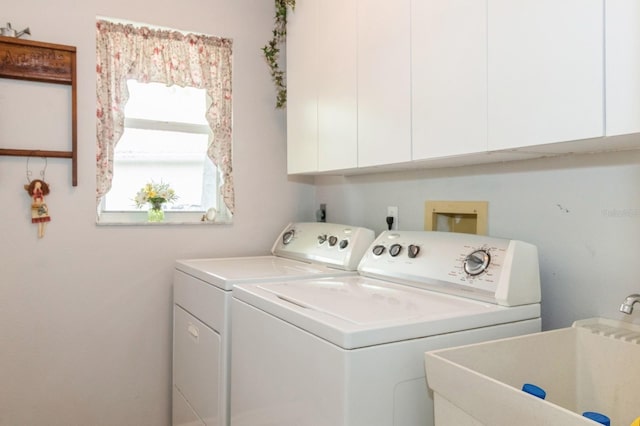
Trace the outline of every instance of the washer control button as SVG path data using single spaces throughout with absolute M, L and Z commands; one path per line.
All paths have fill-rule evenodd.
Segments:
M 402 246 L 399 244 L 394 244 L 390 246 L 389 253 L 392 257 L 396 257 L 400 254 L 402 250 Z
M 349 241 L 346 239 L 344 239 L 340 241 L 339 246 L 340 249 L 344 249 L 349 245 Z
M 329 236 L 328 241 L 329 241 L 329 245 L 333 247 L 334 246 L 335 246 L 338 241 L 338 238 L 335 236 Z
M 379 256 L 383 254 L 385 250 L 385 247 L 382 245 L 377 245 L 373 247 L 372 251 L 374 255 Z
M 319 245 L 320 244 L 322 244 L 326 242 L 327 240 L 327 236 L 326 234 L 322 234 L 317 237 Z
M 408 256 L 409 258 L 413 258 L 417 257 L 420 251 L 420 246 L 412 244 L 408 246 Z

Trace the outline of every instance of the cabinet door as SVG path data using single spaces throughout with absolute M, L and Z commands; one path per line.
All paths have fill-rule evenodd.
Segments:
M 362 167 L 402 162 L 411 160 L 410 41 L 410 0 L 358 0 L 358 131 L 358 166 Z
M 603 136 L 603 0 L 488 0 L 488 87 L 489 149 L 505 149 Z
M 487 151 L 487 32 L 486 19 L 487 5 L 486 0 L 412 0 L 411 44 L 412 48 L 412 108 L 413 160 Z
M 640 3 L 636 0 L 606 0 L 605 45 L 606 79 L 606 132 L 607 136 L 640 132 Z
M 319 0 L 304 0 L 297 5 L 294 12 L 289 14 L 288 20 L 286 49 L 287 69 L 287 157 L 288 173 L 294 173 L 313 172 L 318 170 L 318 151 L 317 84 L 318 62 L 317 50 L 318 44 L 318 6 Z
M 357 68 L 356 64 L 357 46 L 357 0 L 322 0 L 319 6 L 318 70 L 318 164 L 321 171 L 357 168 Z

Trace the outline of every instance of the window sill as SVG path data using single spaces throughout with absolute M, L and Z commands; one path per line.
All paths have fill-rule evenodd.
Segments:
M 214 220 L 202 220 L 205 212 L 178 212 L 166 211 L 164 220 L 161 222 L 149 222 L 147 219 L 147 212 L 109 211 L 111 212 L 103 212 L 96 218 L 96 226 L 163 226 L 186 225 L 228 225 L 232 223 L 231 218 L 223 217 L 217 215 Z

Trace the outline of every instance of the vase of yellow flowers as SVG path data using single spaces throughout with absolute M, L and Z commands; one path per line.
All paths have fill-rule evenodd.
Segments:
M 138 191 L 134 200 L 137 208 L 140 208 L 148 204 L 149 205 L 148 214 L 148 222 L 160 222 L 164 220 L 164 210 L 163 208 L 165 203 L 175 201 L 178 197 L 173 189 L 167 184 L 162 182 L 158 183 L 151 181 Z
M 162 208 L 162 204 L 158 203 L 154 203 L 156 204 L 151 204 L 147 212 L 148 214 L 148 221 L 151 222 L 162 222 L 164 219 L 164 211 Z

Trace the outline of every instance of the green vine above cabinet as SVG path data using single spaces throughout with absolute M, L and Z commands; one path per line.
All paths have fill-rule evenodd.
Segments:
M 285 107 L 287 96 L 285 75 L 285 71 L 281 70 L 279 66 L 279 58 L 280 50 L 279 46 L 286 40 L 286 29 L 288 8 L 295 9 L 295 0 L 275 0 L 275 13 L 274 28 L 272 32 L 273 38 L 262 48 L 265 58 L 270 69 L 270 72 L 277 91 L 276 102 L 276 108 L 280 109 Z

